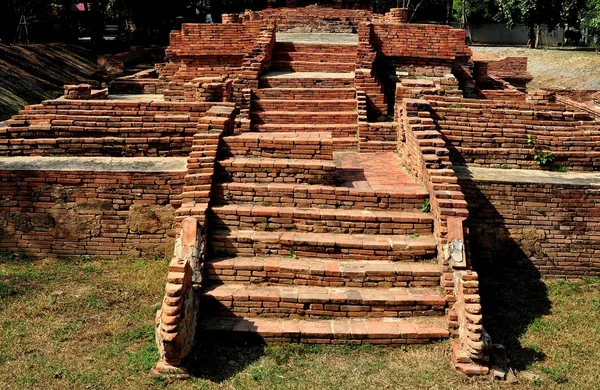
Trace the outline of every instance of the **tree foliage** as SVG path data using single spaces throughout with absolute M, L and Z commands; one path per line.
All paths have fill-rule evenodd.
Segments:
M 102 42 L 106 24 L 118 25 L 121 38 L 129 44 L 167 43 L 169 30 L 178 28 L 182 22 L 204 22 L 210 13 L 214 22 L 221 22 L 221 13 L 241 12 L 246 9 L 264 9 L 267 5 L 267 0 L 171 0 L 167 2 L 156 0 L 0 0 L 0 39 L 5 43 L 11 43 L 14 39 L 19 20 L 22 15 L 27 16 L 31 34 L 36 41 L 71 41 L 82 35 L 90 36 L 95 43 Z M 394 7 L 404 7 L 409 9 L 409 19 L 414 22 L 435 22 L 442 23 L 461 22 L 464 5 L 468 22 L 475 25 L 494 21 L 503 22 L 510 26 L 521 24 L 529 26 L 533 42 L 539 25 L 554 26 L 568 24 L 571 30 L 582 28 L 591 36 L 600 37 L 600 0 L 372 0 L 374 11 L 383 13 Z M 72 6 L 77 3 L 85 6 L 85 12 L 74 12 Z M 303 0 L 298 3 L 327 3 L 333 0 Z
M 588 35 L 596 46 L 598 48 L 600 48 L 600 0 L 589 0 L 587 5 L 584 9 L 581 14 L 581 22 L 582 26 L 586 31 Z

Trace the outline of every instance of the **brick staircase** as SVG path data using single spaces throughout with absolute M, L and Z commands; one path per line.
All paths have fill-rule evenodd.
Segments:
M 196 205 L 194 194 L 212 192 L 211 203 L 206 213 L 207 245 L 200 301 L 200 328 L 204 333 L 260 337 L 266 340 L 314 343 L 345 343 L 402 344 L 427 343 L 450 337 L 446 317 L 447 301 L 440 287 L 441 268 L 437 260 L 437 243 L 433 233 L 434 217 L 419 210 L 430 193 L 404 170 L 400 156 L 393 152 L 363 153 L 339 151 L 340 139 L 352 138 L 357 129 L 357 104 L 353 75 L 343 65 L 355 55 L 334 45 L 279 43 L 275 57 L 276 72 L 262 76 L 259 88 L 254 93 L 251 115 L 251 132 L 225 136 L 220 140 L 215 169 L 203 171 L 201 158 L 214 161 L 215 138 L 208 138 L 192 148 L 196 153 L 188 163 L 201 167 L 187 176 L 180 217 L 191 216 L 203 221 L 205 205 Z M 210 127 L 217 118 L 203 118 Z M 332 72 L 319 72 L 321 63 Z M 299 68 L 300 72 L 284 71 Z
M 426 190 L 412 180 L 400 166 L 400 160 L 394 153 L 364 154 L 346 152 L 334 153 L 332 134 L 319 132 L 248 133 L 224 137 L 220 146 L 217 176 L 209 218 L 208 246 L 204 285 L 201 301 L 201 329 L 212 334 L 258 336 L 266 340 L 314 343 L 363 343 L 386 344 L 427 343 L 450 336 L 445 317 L 446 301 L 439 287 L 441 271 L 437 259 L 432 216 L 417 209 L 427 196 Z M 290 166 L 302 171 L 289 173 Z M 331 166 L 333 171 L 322 169 Z
M 301 43 L 287 42 L 276 42 L 273 64 L 273 71 L 264 75 L 259 82 L 259 89 L 254 91 L 251 114 L 252 130 L 260 132 L 332 132 L 334 149 L 339 150 L 358 147 L 358 142 L 356 138 L 358 117 L 354 75 L 355 64 L 357 60 L 357 46 L 353 44 L 315 43 L 305 42 Z

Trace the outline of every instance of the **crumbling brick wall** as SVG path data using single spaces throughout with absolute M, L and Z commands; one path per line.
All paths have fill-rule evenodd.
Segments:
M 374 23 L 373 26 L 372 42 L 379 54 L 388 57 L 405 57 L 442 59 L 453 60 L 458 57 L 468 57 L 472 56 L 472 52 L 465 42 L 466 34 L 464 30 L 456 29 L 449 26 L 435 25 L 411 24 L 380 24 Z
M 539 103 L 500 101 L 487 101 L 450 97 L 426 96 L 432 107 L 436 127 L 443 135 L 451 152 L 452 159 L 455 164 L 497 168 L 541 169 L 534 159 L 537 149 L 543 154 L 552 152 L 554 166 L 564 166 L 569 170 L 596 170 L 600 168 L 599 142 L 597 138 L 600 133 L 597 123 L 586 112 L 572 111 L 563 104 L 549 103 L 543 100 Z
M 181 30 L 172 32 L 170 37 L 171 41 L 166 53 L 170 63 L 177 64 L 178 68 L 169 80 L 169 88 L 164 91 L 165 99 L 172 101 L 185 101 L 185 84 L 199 77 L 224 77 L 228 79 L 236 79 L 244 76 L 247 63 L 257 56 L 257 51 L 264 37 L 264 32 L 269 29 L 269 25 L 264 21 L 259 20 L 241 23 L 223 24 L 183 24 Z
M 67 256 L 97 256 L 119 258 L 170 254 L 174 236 L 173 223 L 184 183 L 185 166 L 183 161 L 182 169 L 174 171 L 137 172 L 133 171 L 55 170 L 51 167 L 46 170 L 29 170 L 9 169 L 4 165 L 0 169 L 0 250 L 40 255 Z
M 472 255 L 478 266 L 485 267 L 493 264 L 495 269 L 504 269 L 517 273 L 529 272 L 548 276 L 567 277 L 600 276 L 600 233 L 598 229 L 600 222 L 600 214 L 596 206 L 600 201 L 600 188 L 588 179 L 578 184 L 531 182 L 518 182 L 511 180 L 511 171 L 503 172 L 504 180 L 500 176 L 495 180 L 484 180 L 470 178 L 468 172 L 459 172 L 459 182 L 466 198 L 470 212 L 467 222 L 472 239 L 470 244 Z
M 508 82 L 521 91 L 525 91 L 528 83 L 533 80 L 533 76 L 527 71 L 528 61 L 527 57 L 508 57 L 486 58 L 480 53 L 474 55 L 474 77 L 477 83 L 483 87 L 492 82 L 489 78 L 498 78 Z
M 0 156 L 48 156 L 55 155 L 135 157 L 185 156 L 190 152 L 192 140 L 199 118 L 214 105 L 233 106 L 233 103 L 216 103 L 212 102 L 182 103 L 155 101 L 101 100 L 70 100 L 58 99 L 27 107 L 22 112 L 6 122 L 8 127 L 0 128 Z
M 329 6 L 311 5 L 306 7 L 292 8 L 271 8 L 260 11 L 246 11 L 243 15 L 233 14 L 224 15 L 223 20 L 224 23 L 238 23 L 256 20 L 265 20 L 277 23 L 277 31 L 284 32 L 303 32 L 340 33 L 356 33 L 360 22 L 371 20 L 375 16 L 372 12 L 366 9 L 348 9 Z

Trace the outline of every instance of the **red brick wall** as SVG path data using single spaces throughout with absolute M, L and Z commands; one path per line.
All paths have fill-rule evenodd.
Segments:
M 508 78 L 530 76 L 527 69 L 528 63 L 528 57 L 505 57 L 505 58 L 482 60 L 475 59 L 474 62 L 475 66 L 474 75 L 476 79 L 484 78 L 487 76 L 497 76 L 501 78 Z
M 466 197 L 470 213 L 467 221 L 470 231 L 471 259 L 482 266 L 489 262 L 493 262 L 502 267 L 518 272 L 537 272 L 550 276 L 600 276 L 600 211 L 596 206 L 600 201 L 600 192 L 597 186 L 585 185 L 548 184 L 473 181 L 459 176 L 459 182 Z
M 379 54 L 388 57 L 402 57 L 431 58 L 453 60 L 457 57 L 472 56 L 470 48 L 465 43 L 466 34 L 464 30 L 454 29 L 449 26 L 413 24 L 373 24 L 371 37 L 371 41 L 373 45 L 377 50 Z
M 283 32 L 312 32 L 335 33 L 355 33 L 360 22 L 371 20 L 374 17 L 372 12 L 364 9 L 360 10 L 356 9 L 343 9 L 326 6 L 313 6 L 294 8 L 271 8 L 261 11 L 256 12 L 250 11 L 236 17 L 224 16 L 224 22 L 229 21 L 266 20 L 277 22 L 277 30 Z
M 140 102 L 136 101 L 98 100 L 77 101 L 71 100 L 51 100 L 38 105 L 30 106 L 7 122 L 8 127 L 0 129 L 0 156 L 45 156 L 54 155 L 131 157 L 136 156 L 185 156 L 191 151 L 191 139 L 197 131 L 196 127 L 200 117 L 214 105 L 233 105 L 233 103 L 179 103 L 155 101 Z
M 120 172 L 0 170 L 0 245 L 0 251 L 60 256 L 96 255 L 106 257 L 120 257 L 161 254 L 172 254 L 173 224 L 175 208 L 179 206 L 185 172 Z
M 536 147 L 544 153 L 552 152 L 556 160 L 554 165 L 563 165 L 569 170 L 596 170 L 600 168 L 600 127 L 585 113 L 570 110 L 566 105 L 547 103 L 538 104 L 522 102 L 498 101 L 484 101 L 456 98 L 444 98 L 428 96 L 428 100 L 431 104 L 433 117 L 437 128 L 442 134 L 449 147 L 454 162 L 467 165 L 497 168 L 503 165 L 511 168 L 540 169 L 539 165 L 534 161 L 534 146 L 528 144 L 528 133 L 532 138 Z
M 166 52 L 168 58 L 173 61 L 189 57 L 214 56 L 233 56 L 242 58 L 251 51 L 255 42 L 260 35 L 260 31 L 265 22 L 257 21 L 237 24 L 202 24 L 184 23 L 180 31 L 172 31 L 170 38 L 170 45 Z

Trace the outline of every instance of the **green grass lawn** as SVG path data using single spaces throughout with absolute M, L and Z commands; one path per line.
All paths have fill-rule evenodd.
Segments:
M 0 259 L 0 380 L 3 389 L 37 388 L 42 389 L 139 389 L 143 388 L 204 389 L 414 389 L 562 388 L 583 389 L 600 388 L 600 280 L 570 281 L 551 281 L 537 286 L 546 291 L 551 308 L 544 314 L 533 309 L 534 316 L 522 314 L 524 310 L 541 303 L 527 298 L 531 285 L 509 280 L 512 287 L 488 299 L 488 320 L 494 341 L 506 343 L 515 367 L 536 374 L 535 381 L 523 379 L 520 384 L 511 386 L 486 378 L 467 379 L 459 375 L 451 368 L 449 343 L 440 343 L 432 346 L 403 348 L 337 346 L 333 347 L 287 345 L 267 347 L 255 344 L 244 345 L 212 340 L 199 342 L 191 364 L 194 376 L 186 381 L 151 378 L 147 374 L 158 358 L 153 339 L 153 319 L 161 301 L 168 262 L 164 260 L 131 260 L 111 261 L 91 260 L 69 261 L 57 260 L 31 261 L 3 255 Z M 499 297 L 510 299 L 512 305 L 494 305 Z

